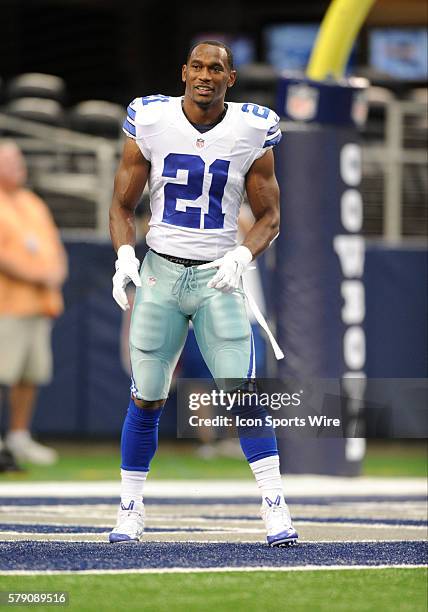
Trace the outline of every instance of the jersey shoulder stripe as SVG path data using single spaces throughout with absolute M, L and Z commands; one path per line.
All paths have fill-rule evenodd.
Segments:
M 128 115 L 123 124 L 123 131 L 129 136 L 135 139 L 136 137 L 136 128 L 135 128 Z
M 279 143 L 281 139 L 281 130 L 279 124 L 280 118 L 274 111 L 267 107 L 261 106 L 254 103 L 248 102 L 241 105 L 240 108 L 244 121 L 252 128 L 253 128 L 259 132 L 260 136 L 255 138 L 258 140 L 260 149 L 263 149 L 267 147 L 272 147 Z
M 273 125 L 271 126 L 267 132 L 267 136 L 274 134 L 279 128 L 279 121 L 278 121 Z
M 162 94 L 158 94 L 135 98 L 127 107 L 127 116 L 123 125 L 123 130 L 127 136 L 137 140 L 151 136 L 163 130 L 168 124 L 166 109 L 169 105 L 164 103 L 170 102 L 170 97 Z
M 282 134 L 280 129 L 277 130 L 277 131 L 265 139 L 265 141 L 263 145 L 263 148 L 275 146 L 280 142 L 282 138 Z
M 134 121 L 135 119 L 136 114 L 136 110 L 132 107 L 132 103 L 128 105 L 127 110 L 127 114 L 130 119 Z

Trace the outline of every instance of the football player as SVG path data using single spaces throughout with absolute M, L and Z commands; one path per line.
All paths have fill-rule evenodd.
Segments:
M 234 85 L 236 77 L 231 50 L 218 41 L 204 41 L 192 47 L 182 68 L 182 80 L 185 84 L 184 96 L 174 97 L 158 94 L 136 99 L 130 103 L 123 129 L 128 136 L 117 172 L 110 214 L 111 238 L 117 253 L 116 272 L 113 278 L 113 296 L 122 309 L 129 309 L 125 288 L 131 280 L 137 288 L 130 329 L 130 351 L 132 370 L 131 397 L 122 432 L 121 499 L 116 526 L 110 534 L 110 542 L 139 541 L 144 529 L 143 491 L 151 461 L 157 449 L 158 425 L 176 363 L 184 345 L 190 320 L 203 357 L 215 379 L 252 380 L 255 376 L 254 346 L 247 314 L 241 276 L 251 261 L 266 249 L 279 232 L 279 190 L 274 171 L 273 147 L 281 140 L 278 116 L 270 109 L 251 103 L 225 103 L 226 90 Z M 294 544 L 297 538 L 283 494 L 274 429 L 265 427 L 262 436 L 253 435 L 247 428 L 238 429 L 241 446 L 262 494 L 262 516 L 266 524 L 268 545 L 275 546 Z M 150 194 L 151 218 L 146 239 L 149 250 L 140 268 L 134 249 L 136 239 L 134 211 L 147 181 Z M 245 189 L 255 220 L 242 245 L 236 246 L 237 220 Z M 250 417 L 264 416 L 263 409 L 255 408 Z

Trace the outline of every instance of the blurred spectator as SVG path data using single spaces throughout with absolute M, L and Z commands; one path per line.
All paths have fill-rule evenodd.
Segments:
M 61 287 L 67 275 L 67 260 L 59 235 L 47 206 L 35 195 L 23 187 L 27 176 L 25 160 L 16 144 L 8 141 L 0 145 L 0 384 L 9 387 L 9 428 L 4 440 L 0 442 L 0 472 L 17 468 L 16 462 L 27 462 L 46 465 L 54 463 L 58 457 L 56 451 L 34 441 L 29 433 L 38 385 L 49 383 L 52 373 L 52 356 L 50 340 L 52 318 L 58 316 L 63 310 Z

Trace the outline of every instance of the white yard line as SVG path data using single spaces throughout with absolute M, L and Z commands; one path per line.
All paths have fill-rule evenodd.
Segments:
M 307 475 L 291 475 L 283 478 L 286 496 L 312 497 L 341 496 L 387 496 L 428 495 L 428 484 L 426 478 L 393 478 L 361 477 L 353 478 Z M 202 481 L 194 480 L 154 481 L 148 480 L 145 489 L 146 497 L 185 498 L 193 497 L 226 498 L 243 497 L 258 498 L 258 491 L 255 483 L 251 480 L 223 481 Z M 119 480 L 112 482 L 48 482 L 4 483 L 0 484 L 0 497 L 119 497 L 120 485 Z
M 96 574 L 100 575 L 109 574 L 146 574 L 183 573 L 211 573 L 234 572 L 265 572 L 270 571 L 275 572 L 298 571 L 339 570 L 364 570 L 368 569 L 372 570 L 387 569 L 407 569 L 426 568 L 426 565 L 418 564 L 413 565 L 403 564 L 398 564 L 394 565 L 322 565 L 291 566 L 273 567 L 226 567 L 220 568 L 216 567 L 202 568 L 183 568 L 179 567 L 173 568 L 148 568 L 107 570 L 88 570 L 66 571 L 53 570 L 39 571 L 20 570 L 0 571 L 0 575 L 17 575 L 21 576 L 40 575 L 92 575 Z

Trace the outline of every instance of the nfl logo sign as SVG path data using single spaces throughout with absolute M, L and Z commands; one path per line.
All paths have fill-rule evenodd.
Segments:
M 198 138 L 196 141 L 196 144 L 197 148 L 201 148 L 204 147 L 205 142 L 204 141 L 202 138 Z
M 155 285 L 157 281 L 157 278 L 153 276 L 149 276 L 147 281 L 149 286 L 151 287 Z
M 319 92 L 315 88 L 302 84 L 290 86 L 288 89 L 286 105 L 286 113 L 292 118 L 296 120 L 310 120 L 316 115 L 318 103 Z
M 359 126 L 363 126 L 367 118 L 368 112 L 368 103 L 365 90 L 354 93 L 351 111 L 351 115 L 354 122 Z

